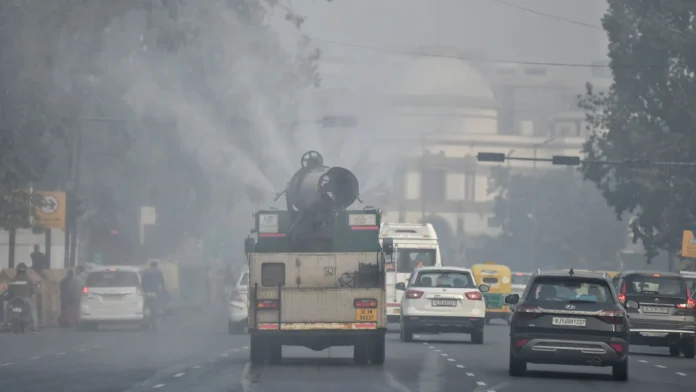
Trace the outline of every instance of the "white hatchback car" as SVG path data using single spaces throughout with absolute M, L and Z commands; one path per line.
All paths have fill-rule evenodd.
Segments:
M 412 341 L 414 333 L 422 332 L 427 333 L 463 333 L 471 335 L 471 341 L 476 344 L 482 344 L 484 339 L 484 331 L 486 308 L 482 293 L 489 291 L 489 286 L 484 284 L 478 285 L 470 269 L 456 267 L 435 266 L 429 267 L 415 268 L 408 281 L 408 287 L 403 283 L 398 283 L 395 288 L 405 291 L 401 303 L 401 340 L 407 342 Z
M 245 331 L 248 314 L 248 267 L 245 267 L 234 280 L 229 288 L 228 298 L 229 302 L 228 307 L 229 311 L 228 322 L 228 332 L 231 334 L 241 333 Z
M 144 298 L 140 289 L 141 285 L 140 268 L 135 266 L 120 266 L 116 267 L 97 267 L 88 272 L 80 306 L 80 330 L 96 330 L 100 324 L 126 323 L 143 324 Z

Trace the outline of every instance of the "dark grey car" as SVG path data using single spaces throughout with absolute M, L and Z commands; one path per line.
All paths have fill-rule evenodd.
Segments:
M 696 309 L 696 303 L 691 295 L 685 278 L 676 273 L 668 273 L 648 271 L 626 271 L 616 275 L 613 280 L 614 286 L 617 291 L 620 301 L 634 301 L 640 304 L 640 309 L 630 309 L 628 313 L 630 317 L 630 345 L 669 347 L 670 355 L 677 356 L 681 353 L 688 358 L 694 358 L 695 351 L 696 320 L 694 316 Z
M 567 271 L 540 273 L 533 275 L 521 299 L 516 293 L 506 297 L 506 303 L 516 305 L 511 321 L 509 370 L 510 376 L 520 376 L 524 374 L 528 363 L 596 366 L 600 367 L 611 366 L 613 375 L 616 380 L 624 381 L 628 380 L 628 346 L 629 326 L 625 308 L 620 304 L 615 291 L 608 279 L 598 274 L 576 273 Z M 625 305 L 630 308 L 638 307 L 637 303 L 629 300 Z

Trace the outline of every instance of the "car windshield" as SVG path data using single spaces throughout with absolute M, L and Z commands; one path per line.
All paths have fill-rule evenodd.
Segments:
M 102 288 L 111 287 L 139 287 L 139 281 L 137 272 L 131 271 L 96 271 L 89 273 L 86 282 L 88 287 Z
M 562 278 L 550 277 L 546 278 L 542 277 L 535 280 L 534 284 L 529 292 L 527 299 L 542 301 L 567 302 L 582 302 L 610 304 L 615 303 L 612 293 L 607 282 L 594 279 Z
M 686 292 L 686 283 L 681 278 L 667 277 L 660 277 L 659 274 L 655 274 L 659 276 L 646 276 L 636 275 L 632 276 L 627 279 L 626 292 L 628 294 L 643 294 L 660 295 L 675 296 L 684 295 Z
M 435 266 L 436 260 L 436 249 L 420 249 L 398 248 L 395 256 L 397 273 L 411 273 L 415 268 Z
M 421 271 L 418 275 L 412 286 L 415 287 L 431 287 L 454 288 L 477 288 L 470 273 L 465 271 L 449 271 L 443 270 L 441 271 Z
M 529 281 L 531 277 L 532 276 L 527 275 L 517 274 L 513 274 L 512 277 L 512 284 L 515 285 L 526 285 Z
M 246 287 L 248 284 L 248 273 L 245 272 L 242 276 L 238 283 L 238 286 L 241 287 Z

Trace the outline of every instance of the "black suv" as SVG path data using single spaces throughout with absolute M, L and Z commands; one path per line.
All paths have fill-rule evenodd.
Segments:
M 628 348 L 629 326 L 625 308 L 637 308 L 638 304 L 629 300 L 622 306 L 610 281 L 601 274 L 575 272 L 571 270 L 550 272 L 539 272 L 531 278 L 521 298 L 517 294 L 507 295 L 505 302 L 515 307 L 511 320 L 509 372 L 512 377 L 524 375 L 528 363 L 596 366 L 600 367 L 611 366 L 614 379 L 625 382 L 628 378 Z
M 695 317 L 696 303 L 692 297 L 685 278 L 679 274 L 648 271 L 626 271 L 616 275 L 613 280 L 614 287 L 618 293 L 619 300 L 623 302 L 628 300 L 640 303 L 640 308 L 628 310 L 630 321 L 630 345 L 669 347 L 671 356 L 679 356 L 680 352 L 687 358 L 694 358 L 695 352 Z

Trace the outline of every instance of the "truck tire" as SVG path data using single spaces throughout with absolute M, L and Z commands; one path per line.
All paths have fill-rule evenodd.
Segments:
M 354 351 L 353 358 L 355 363 L 361 365 L 367 364 L 369 357 L 369 346 L 370 346 L 368 342 L 360 342 L 355 344 L 354 345 Z
M 682 346 L 681 350 L 685 358 L 694 358 L 696 353 L 696 346 L 692 343 L 686 343 Z
M 380 335 L 374 339 L 371 346 L 370 355 L 370 360 L 373 365 L 381 365 L 384 363 L 386 354 L 385 341 L 385 335 Z
M 258 337 L 252 334 L 250 340 L 250 360 L 252 364 L 263 364 L 266 360 L 268 356 L 267 354 L 268 348 L 264 341 Z
M 282 361 L 282 345 L 273 343 L 269 343 L 271 344 L 268 344 L 268 360 L 270 364 L 280 364 Z
M 471 342 L 474 344 L 483 344 L 484 340 L 484 331 L 482 328 L 481 330 L 477 330 L 472 332 L 471 335 Z

